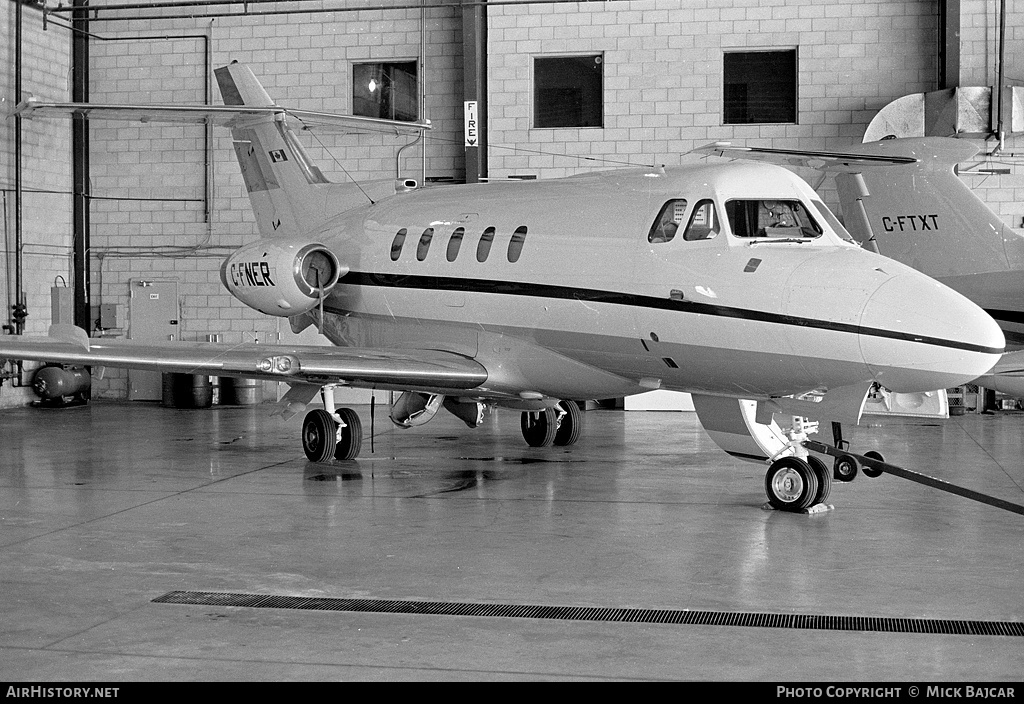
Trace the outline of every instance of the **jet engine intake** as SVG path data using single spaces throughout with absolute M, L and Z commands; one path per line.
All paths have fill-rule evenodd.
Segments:
M 348 272 L 348 267 L 341 264 L 332 251 L 320 243 L 259 240 L 238 249 L 225 260 L 221 268 L 221 282 L 231 294 L 248 306 L 266 314 L 284 317 L 294 316 L 313 310 L 323 301 L 341 277 Z
M 433 418 L 443 403 L 445 396 L 438 394 L 428 394 L 416 392 L 404 392 L 396 400 L 391 408 L 390 418 L 395 425 L 402 428 L 408 428 L 423 425 Z

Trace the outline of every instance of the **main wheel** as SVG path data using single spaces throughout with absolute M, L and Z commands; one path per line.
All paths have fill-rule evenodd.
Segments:
M 334 452 L 335 460 L 351 460 L 356 458 L 361 450 L 362 436 L 362 430 L 361 421 L 357 413 L 352 408 L 339 408 L 337 413 L 342 422 L 336 448 Z
M 818 493 L 818 481 L 815 472 L 807 462 L 797 457 L 784 457 L 772 463 L 767 472 L 765 480 L 765 488 L 770 504 L 777 509 L 791 511 L 798 511 L 806 509 L 813 505 Z
M 873 468 L 865 465 L 863 471 L 865 475 L 872 478 L 876 478 L 880 476 L 884 473 L 883 470 Z M 865 458 L 876 460 L 880 462 L 885 462 L 883 457 L 878 451 L 869 451 L 864 453 Z
M 521 427 L 524 439 L 530 447 L 544 447 L 552 444 L 558 430 L 557 415 L 554 409 L 547 408 L 541 411 L 533 411 L 523 412 L 521 416 Z
M 582 415 L 579 406 L 573 401 L 569 400 L 565 400 L 558 403 L 558 409 L 565 412 L 560 421 L 553 440 L 553 444 L 557 446 L 568 446 L 577 442 L 579 438 L 581 429 Z
M 326 462 L 334 455 L 337 444 L 337 433 L 338 425 L 329 412 L 323 409 L 314 409 L 304 417 L 302 429 L 302 444 L 305 455 L 311 461 L 319 463 Z
M 827 500 L 831 492 L 832 480 L 831 474 L 823 461 L 815 456 L 808 456 L 807 461 L 809 465 L 814 472 L 818 483 L 818 489 L 817 494 L 811 505 L 812 506 L 823 503 Z

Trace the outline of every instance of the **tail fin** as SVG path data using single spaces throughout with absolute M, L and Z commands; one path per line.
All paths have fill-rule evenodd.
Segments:
M 873 238 L 880 253 L 909 265 L 958 289 L 957 278 L 1024 269 L 1024 238 L 1011 230 L 955 173 L 954 166 L 977 153 L 978 147 L 960 140 L 948 138 L 902 138 L 861 145 L 850 152 L 887 156 L 909 156 L 918 159 L 917 164 L 869 166 L 836 175 L 836 182 L 846 226 L 861 241 Z
M 369 198 L 354 184 L 336 184 L 329 182 L 312 162 L 302 145 L 287 123 L 284 110 L 272 115 L 255 115 L 251 118 L 240 118 L 231 126 L 235 152 L 259 229 L 263 237 L 282 237 L 297 236 L 314 231 L 332 216 L 358 205 L 369 203 Z M 248 66 L 236 62 L 214 71 L 225 104 L 231 106 L 275 107 L 274 102 Z

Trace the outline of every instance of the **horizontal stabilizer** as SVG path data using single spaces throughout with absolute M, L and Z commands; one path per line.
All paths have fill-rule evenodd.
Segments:
M 116 120 L 147 123 L 183 123 L 206 124 L 231 127 L 243 124 L 253 118 L 288 116 L 299 122 L 304 129 L 347 133 L 376 132 L 403 134 L 418 133 L 432 128 L 429 122 L 409 122 L 286 108 L 277 106 L 155 105 L 142 105 L 47 102 L 29 99 L 19 104 L 13 112 L 24 117 L 67 117 Z

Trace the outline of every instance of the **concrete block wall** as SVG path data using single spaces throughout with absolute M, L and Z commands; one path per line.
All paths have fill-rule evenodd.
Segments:
M 489 7 L 489 161 L 491 178 L 530 174 L 544 179 L 615 166 L 686 163 L 688 150 L 713 141 L 747 142 L 764 146 L 836 149 L 860 142 L 867 125 L 880 109 L 900 96 L 938 89 L 938 2 L 896 0 L 821 2 L 813 0 L 739 0 L 731 3 L 640 0 L 633 2 L 592 4 L 501 6 Z M 762 125 L 723 125 L 722 56 L 729 49 L 796 48 L 798 53 L 798 119 L 796 124 Z M 533 129 L 533 58 L 568 53 L 601 53 L 605 61 L 605 123 L 603 128 Z M 961 2 L 961 85 L 995 85 L 999 3 L 982 0 Z M 972 186 L 1014 228 L 1024 228 L 1024 179 L 1015 159 L 986 157 L 995 144 L 990 140 L 976 159 L 961 166 L 964 171 L 1010 167 L 1011 175 L 968 177 Z M 1006 41 L 1007 77 L 1016 78 L 1012 62 L 1024 53 L 1024 11 L 1008 3 Z M 827 202 L 840 213 L 830 178 L 819 189 Z M 820 176 L 812 170 L 793 169 L 814 184 Z M 1008 140 L 1004 155 L 1023 142 L 1016 137 Z
M 51 289 L 54 285 L 73 286 L 71 255 L 72 226 L 70 126 L 67 120 L 57 119 L 26 120 L 22 121 L 22 188 L 23 290 L 26 294 L 29 314 L 24 331 L 28 334 L 45 334 L 51 321 Z M 3 254 L 0 270 L 0 318 L 4 324 L 10 323 L 11 307 L 16 301 L 15 282 L 15 120 L 6 118 L 18 100 L 32 95 L 42 100 L 69 101 L 70 40 L 67 32 L 52 29 L 43 31 L 41 11 L 33 7 L 23 6 L 22 29 L 22 96 L 15 96 L 15 4 L 6 1 L 0 8 L 0 170 L 0 237 Z M 24 405 L 36 398 L 29 387 L 10 380 L 0 384 L 0 408 Z M 26 364 L 23 382 L 30 385 L 34 364 Z
M 936 71 L 934 44 L 936 30 L 935 3 L 897 1 L 820 3 L 813 0 L 767 0 L 727 3 L 683 3 L 646 0 L 637 2 L 556 6 L 503 6 L 490 8 L 490 128 L 492 177 L 528 171 L 542 177 L 565 175 L 595 168 L 595 163 L 495 148 L 499 144 L 604 159 L 607 167 L 621 163 L 678 165 L 690 149 L 715 140 L 754 141 L 760 144 L 800 144 L 809 148 L 837 147 L 856 141 L 874 112 L 895 97 L 934 83 Z M 723 54 L 727 49 L 798 49 L 798 124 L 768 125 L 723 125 Z M 601 53 L 604 59 L 605 128 L 533 129 L 532 65 L 535 57 L 567 53 Z
M 1009 135 L 999 151 L 996 140 L 973 140 L 981 150 L 976 159 L 961 165 L 960 175 L 994 211 L 1011 227 L 1024 232 L 1024 170 L 1020 165 L 1020 155 L 1024 155 L 1024 135 Z M 964 20 L 961 24 L 961 61 L 960 86 L 992 87 L 998 85 L 1000 19 L 999 15 L 1000 3 L 986 0 L 962 0 L 961 7 Z M 1004 61 L 1004 80 L 1006 85 L 1024 85 L 1024 73 L 1020 71 L 1021 59 L 1024 54 L 1024 7 L 1019 3 L 1006 2 Z M 1009 174 L 991 174 L 991 170 L 1010 170 Z
M 373 11 L 215 20 L 143 20 L 94 23 L 93 30 L 105 39 L 91 43 L 91 101 L 99 103 L 203 103 L 211 80 L 213 104 L 223 104 L 210 71 L 235 60 L 249 64 L 273 99 L 283 106 L 351 115 L 353 63 L 415 59 L 419 57 L 421 25 L 425 33 L 427 90 L 425 116 L 435 127 L 427 136 L 426 162 L 418 146 L 404 152 L 401 175 L 419 179 L 462 180 L 461 23 L 452 9 L 427 10 L 422 19 L 419 9 L 390 12 Z M 144 125 L 94 121 L 90 138 L 96 198 L 92 212 L 92 300 L 94 308 L 111 303 L 118 304 L 126 329 L 110 333 L 130 335 L 129 280 L 143 278 L 178 280 L 181 306 L 180 335 L 183 340 L 204 340 L 215 333 L 224 342 L 272 342 L 287 333 L 287 319 L 270 318 L 247 308 L 222 289 L 219 276 L 220 263 L 231 250 L 258 237 L 227 129 L 213 128 L 208 151 L 205 125 Z M 397 149 L 412 140 L 408 135 L 312 133 L 296 130 L 311 156 L 330 180 L 393 178 Z M 93 387 L 95 395 L 118 398 L 127 396 L 127 373 L 112 370 Z M 206 217 L 206 169 L 212 174 L 209 221 Z

